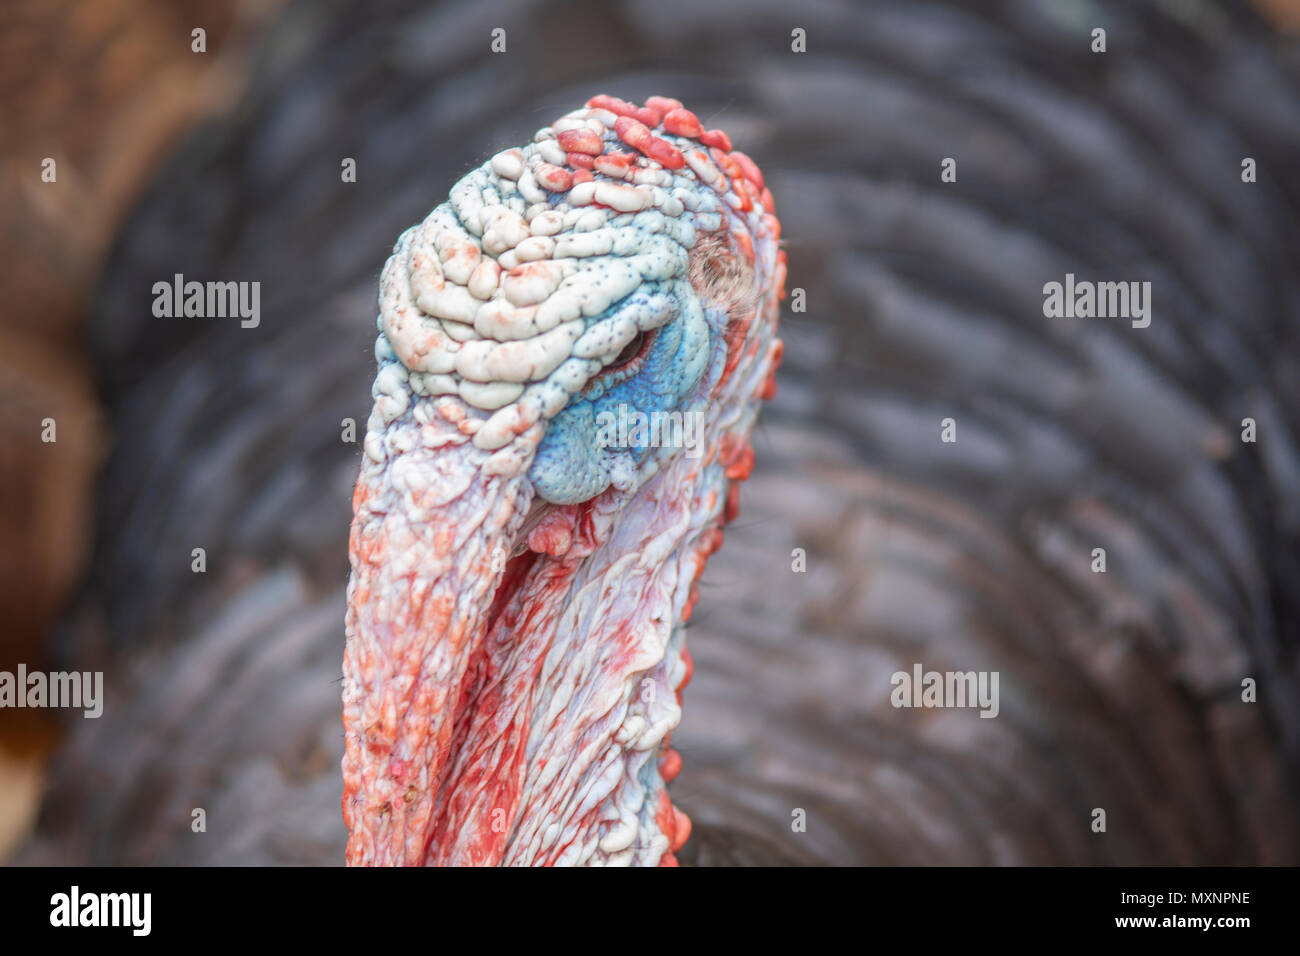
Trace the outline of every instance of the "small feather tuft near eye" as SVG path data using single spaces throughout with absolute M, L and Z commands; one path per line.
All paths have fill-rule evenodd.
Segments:
M 705 303 L 725 310 L 730 319 L 739 319 L 752 314 L 757 305 L 757 292 L 755 288 L 755 271 L 752 264 L 733 250 L 725 232 L 716 232 L 700 236 L 690 254 L 689 279 L 696 292 Z

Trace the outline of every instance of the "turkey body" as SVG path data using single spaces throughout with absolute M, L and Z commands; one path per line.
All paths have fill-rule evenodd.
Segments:
M 594 93 L 677 96 L 762 164 L 783 223 L 797 310 L 782 317 L 786 358 L 755 444 L 756 465 L 725 547 L 709 566 L 687 640 L 696 664 L 673 745 L 685 759 L 672 799 L 696 824 L 682 863 L 1294 864 L 1300 721 L 1296 652 L 1300 619 L 1297 292 L 1300 108 L 1285 51 L 1232 6 L 1199 5 L 1195 19 L 1128 5 L 829 3 L 790 19 L 783 6 L 653 0 L 586 7 L 513 3 L 296 4 L 274 28 L 237 114 L 199 129 L 160 175 L 120 236 L 97 298 L 93 344 L 116 443 L 102 480 L 93 571 L 59 638 L 62 666 L 106 671 L 105 716 L 77 723 L 59 760 L 26 862 L 341 863 L 339 684 L 350 499 L 370 397 L 377 275 L 396 235 L 438 203 L 461 173 Z M 1151 282 L 1152 324 L 1044 317 L 1043 285 L 1066 277 Z M 178 273 L 198 281 L 260 281 L 261 321 L 154 318 L 151 286 Z M 924 669 L 999 673 L 1000 713 L 891 706 L 892 674 Z M 1089 50 L 1092 27 L 1107 28 L 1109 53 Z M 807 30 L 808 54 L 791 52 L 791 28 Z M 496 26 L 508 30 L 505 54 L 488 46 Z M 1243 183 L 1242 158 L 1254 158 L 1259 180 Z M 1242 419 L 1256 422 L 1257 442 L 1241 442 Z M 941 179 L 943 159 L 955 159 L 956 182 Z

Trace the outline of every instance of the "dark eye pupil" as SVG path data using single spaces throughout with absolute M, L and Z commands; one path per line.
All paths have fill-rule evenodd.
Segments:
M 624 347 L 609 367 L 616 368 L 625 365 L 637 356 L 640 352 L 646 336 L 646 332 L 640 332 L 628 345 Z

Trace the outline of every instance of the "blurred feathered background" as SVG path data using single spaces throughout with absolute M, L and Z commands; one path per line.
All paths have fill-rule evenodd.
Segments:
M 56 725 L 30 712 L 0 711 L 0 854 L 22 843 L 22 862 L 339 862 L 339 678 L 350 493 L 358 447 L 340 440 L 341 421 L 368 417 L 377 274 L 397 235 L 438 203 L 461 174 L 596 93 L 676 96 L 760 162 L 776 199 L 790 258 L 790 286 L 806 290 L 807 312 L 783 315 L 786 359 L 728 545 L 710 566 L 689 637 L 697 668 L 674 744 L 686 760 L 673 799 L 697 824 L 683 862 L 1295 863 L 1300 852 L 1300 551 L 1300 179 L 1300 18 L 1294 3 L 1001 0 L 982 4 L 633 0 L 604 4 L 512 2 L 38 2 L 0 24 L 0 87 L 5 105 L 0 248 L 0 570 L 4 599 L 0 669 L 22 662 L 106 672 L 105 716 Z M 1001 672 L 1001 716 L 890 708 L 889 675 L 912 667 Z M 1152 325 L 1043 317 L 1042 285 L 1066 274 L 1152 282 Z M 261 323 L 154 318 L 151 287 L 173 277 L 261 282 Z M 40 182 L 45 156 L 58 160 L 58 184 Z M 1090 571 L 1092 548 L 1108 550 L 1107 574 Z M 1259 703 L 1241 702 L 1244 677 L 1259 681 Z M 808 832 L 791 833 L 791 808 L 808 811 Z M 959 422 L 955 445 L 938 441 L 945 417 Z M 1258 443 L 1239 441 L 1244 417 L 1258 422 Z M 808 53 L 790 51 L 793 28 L 807 30 Z M 1088 829 L 1095 807 L 1108 811 L 1106 834 Z M 58 421 L 58 442 L 39 441 L 44 418 Z M 957 159 L 957 182 L 940 182 L 943 158 Z M 191 572 L 192 548 L 206 549 L 207 573 Z M 208 832 L 190 831 L 194 807 L 207 810 Z M 1256 160 L 1259 181 L 1242 183 L 1242 158 Z M 489 50 L 494 27 L 507 30 L 506 53 Z M 807 550 L 808 572 L 791 573 L 794 548 Z M 356 159 L 357 182 L 341 182 L 342 159 Z M 1107 30 L 1107 52 L 1091 51 L 1093 28 Z M 206 53 L 191 52 L 193 29 L 205 29 Z

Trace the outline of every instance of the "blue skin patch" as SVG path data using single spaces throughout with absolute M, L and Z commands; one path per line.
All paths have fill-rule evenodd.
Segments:
M 587 326 L 609 318 L 620 310 L 643 301 L 647 293 L 669 294 L 678 304 L 677 315 L 654 331 L 655 338 L 636 372 L 619 382 L 616 372 L 601 372 L 549 423 L 528 474 L 539 498 L 559 505 L 588 501 L 610 486 L 617 458 L 628 456 L 639 470 L 650 454 L 671 455 L 680 449 L 652 446 L 645 441 L 620 447 L 600 448 L 598 437 L 603 412 L 618 417 L 622 408 L 627 417 L 638 411 L 648 417 L 655 413 L 695 411 L 702 398 L 699 387 L 711 362 L 711 340 L 721 348 L 722 335 L 710 336 L 711 328 L 721 329 L 726 317 L 722 310 L 704 309 L 689 282 L 682 280 L 644 283 L 640 289 L 605 312 L 591 319 Z

